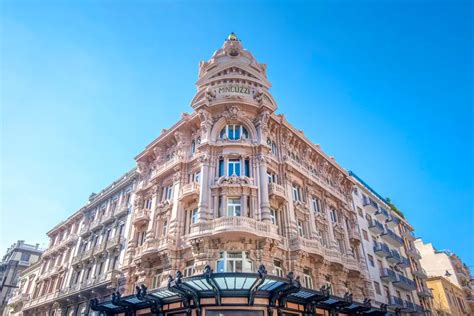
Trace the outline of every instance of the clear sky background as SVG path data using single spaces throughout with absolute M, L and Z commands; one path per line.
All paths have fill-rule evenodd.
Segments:
M 259 61 L 268 64 L 268 76 L 273 85 L 271 90 L 279 106 L 278 111 L 348 170 L 353 170 L 383 196 L 389 196 L 406 215 L 418 235 L 438 248 L 454 250 L 470 265 L 474 265 L 473 148 L 473 6 L 467 1 L 375 1 L 298 2 L 268 2 L 218 1 L 195 3 L 180 1 L 114 1 L 94 2 L 2 1 L 1 6 L 1 82 L 1 228 L 0 253 L 18 239 L 47 246 L 46 232 L 81 207 L 93 191 L 97 192 L 134 166 L 134 157 L 165 128 L 175 123 L 183 111 L 191 112 L 189 104 L 194 94 L 199 61 L 208 59 L 233 30 Z

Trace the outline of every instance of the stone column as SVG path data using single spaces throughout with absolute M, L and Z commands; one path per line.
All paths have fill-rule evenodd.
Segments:
M 209 206 L 209 199 L 210 185 L 209 181 L 210 165 L 210 157 L 206 155 L 200 158 L 201 165 L 200 180 L 200 189 L 198 207 L 198 217 L 199 221 L 204 221 L 208 219 L 207 217 Z
M 149 215 L 150 219 L 146 232 L 145 241 L 147 242 L 152 240 L 156 238 L 156 229 L 157 221 L 154 220 L 156 215 L 159 196 L 159 186 L 155 185 L 153 189 L 151 210 Z
M 270 211 L 269 195 L 268 190 L 268 186 L 267 167 L 265 158 L 262 153 L 257 158 L 259 166 L 259 178 L 260 204 L 260 208 L 261 220 L 264 222 L 271 222 Z
M 285 180 L 286 184 L 284 185 L 286 186 L 287 198 L 288 203 L 286 203 L 287 212 L 288 216 L 287 228 L 287 232 L 290 237 L 293 237 L 297 235 L 295 212 L 294 209 L 292 196 L 291 194 L 292 190 L 292 186 L 291 181 L 287 180 Z
M 335 238 L 333 227 L 333 223 L 330 216 L 330 212 L 328 204 L 326 200 L 326 198 L 324 198 L 323 203 L 323 210 L 325 213 L 327 218 L 328 224 L 329 222 L 328 229 L 329 241 L 328 241 L 331 248 L 338 248 L 336 239 Z
M 312 239 L 317 239 L 317 228 L 315 223 L 315 219 L 314 212 L 315 211 L 311 210 L 311 206 L 310 205 L 309 216 L 310 223 L 309 228 L 310 228 L 309 237 Z
M 346 244 L 346 256 L 349 252 L 350 253 L 351 246 L 350 242 L 349 237 L 347 226 L 347 219 L 348 218 L 344 217 L 342 223 L 341 223 L 343 227 L 344 231 L 344 240 Z
M 181 171 L 179 170 L 175 170 L 175 174 L 173 178 L 173 202 L 172 206 L 170 219 L 169 224 L 169 234 L 167 235 L 174 235 L 176 231 L 177 227 L 178 216 L 179 200 L 179 196 L 181 175 Z

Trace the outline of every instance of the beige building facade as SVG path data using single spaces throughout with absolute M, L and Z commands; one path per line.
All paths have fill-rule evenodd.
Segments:
M 137 173 L 133 169 L 96 195 L 92 193 L 87 204 L 47 233 L 50 239 L 50 244 L 35 267 L 23 274 L 21 283 L 29 285 L 21 287 L 17 299 L 22 299 L 21 306 L 17 300 L 12 300 L 9 306 L 14 314 L 20 306 L 22 315 L 87 315 L 91 313 L 89 306 L 90 299 L 110 297 L 111 292 L 116 289 L 122 275 L 119 269 L 125 253 L 127 229 L 130 225 L 131 207 L 133 200 L 133 193 L 137 178 Z
M 434 310 L 438 316 L 456 316 L 473 315 L 471 313 L 463 291 L 459 286 L 451 282 L 449 278 L 441 276 L 433 276 L 428 279 L 428 285 L 432 290 L 434 298 Z
M 459 311 L 463 312 L 468 315 L 474 314 L 474 286 L 471 272 L 468 266 L 462 262 L 460 258 L 455 254 L 449 251 L 439 251 L 430 243 L 424 243 L 422 239 L 416 239 L 415 245 L 421 257 L 420 264 L 426 271 L 432 283 L 436 282 L 439 291 L 434 296 L 434 305 L 435 309 L 439 308 L 444 309 L 449 307 L 450 311 L 452 306 L 458 306 Z M 462 292 L 462 299 L 460 302 L 456 299 L 451 300 L 449 296 L 455 294 L 459 297 L 459 288 Z M 442 290 L 445 284 L 450 290 Z M 446 304 L 452 301 L 450 306 Z M 443 291 L 447 293 L 443 295 Z

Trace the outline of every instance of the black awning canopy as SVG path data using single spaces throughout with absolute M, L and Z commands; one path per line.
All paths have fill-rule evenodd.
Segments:
M 164 306 L 175 303 L 179 303 L 183 312 L 190 314 L 191 310 L 195 310 L 197 315 L 201 314 L 202 307 L 215 306 L 220 306 L 223 298 L 247 298 L 248 305 L 252 306 L 257 298 L 263 298 L 268 299 L 267 311 L 286 309 L 286 303 L 300 304 L 304 306 L 304 315 L 316 315 L 316 308 L 329 310 L 333 316 L 342 313 L 356 315 L 384 315 L 388 312 L 385 305 L 378 308 L 371 306 L 370 299 L 365 299 L 362 303 L 352 301 L 352 294 L 346 293 L 344 297 L 330 295 L 330 287 L 323 286 L 319 291 L 301 287 L 299 278 L 294 278 L 293 272 L 289 274 L 287 279 L 267 274 L 263 264 L 256 273 L 235 273 L 231 272 L 213 273 L 208 265 L 205 269 L 204 274 L 190 277 L 183 278 L 181 272 L 177 271 L 176 278 L 169 277 L 167 288 L 161 288 L 148 291 L 144 285 L 136 288 L 136 294 L 122 297 L 118 292 L 113 294 L 112 300 L 100 302 L 96 299 L 91 300 L 91 309 L 107 315 L 114 315 L 122 313 L 126 315 L 134 315 L 136 311 L 150 308 L 155 315 L 164 315 L 163 310 Z M 215 298 L 215 304 L 206 303 L 201 306 L 201 300 L 205 298 Z M 226 309 L 230 306 L 226 304 Z

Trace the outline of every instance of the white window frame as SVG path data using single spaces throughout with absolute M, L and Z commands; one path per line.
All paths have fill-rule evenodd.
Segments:
M 303 282 L 306 288 L 313 289 L 313 280 L 311 276 L 312 275 L 310 275 L 306 273 L 304 273 L 303 276 Z
M 275 209 L 271 208 L 270 211 L 270 216 L 272 223 L 272 224 L 277 225 L 278 225 L 278 213 Z
M 312 198 L 312 204 L 313 210 L 316 214 L 317 213 L 321 212 L 320 201 L 318 197 L 314 196 Z
M 232 158 L 227 160 L 227 175 L 230 176 L 239 176 L 242 174 L 241 170 L 242 162 L 241 164 L 241 159 Z M 231 164 L 233 168 L 233 172 L 232 174 L 230 173 L 231 167 L 230 169 Z M 238 175 L 237 172 L 236 172 L 238 169 Z
M 153 276 L 152 283 L 152 288 L 157 288 L 161 285 L 161 281 L 163 274 L 162 272 L 158 272 Z
M 216 265 L 216 272 L 251 272 L 253 264 L 246 256 L 245 252 L 229 252 L 225 251 L 221 252 L 220 259 L 217 260 Z M 249 265 L 249 271 L 246 271 L 244 264 L 245 260 Z M 240 263 L 240 271 L 238 271 L 237 266 L 238 263 Z M 222 265 L 222 269 L 218 268 L 221 263 Z
M 242 212 L 242 208 L 241 201 L 240 197 L 236 198 L 228 198 L 227 201 L 227 216 L 241 216 Z
M 168 200 L 172 200 L 173 196 L 173 185 L 168 185 L 170 186 L 165 187 L 165 192 L 164 199 L 170 201 Z
M 198 208 L 194 208 L 196 209 L 191 210 L 191 224 L 195 224 L 197 223 L 199 218 L 198 217 L 199 213 L 198 215 Z
M 292 191 L 293 201 L 295 202 L 297 201 L 302 202 L 301 195 L 301 191 L 299 186 L 295 184 L 293 184 L 292 187 Z
M 299 236 L 304 238 L 305 236 L 304 228 L 304 224 L 301 220 L 297 220 L 297 224 L 298 234 Z

